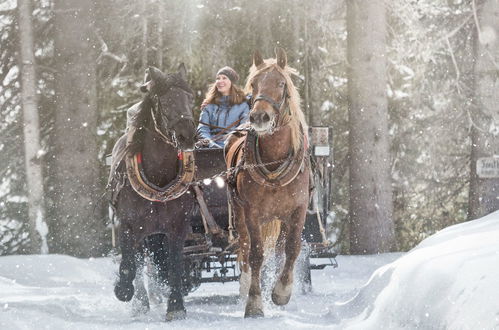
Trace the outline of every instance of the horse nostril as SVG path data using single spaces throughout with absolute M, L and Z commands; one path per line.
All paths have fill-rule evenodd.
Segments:
M 265 122 L 271 121 L 270 120 L 270 118 L 268 114 L 266 113 L 265 112 L 262 118 L 262 121 Z
M 256 118 L 254 117 L 257 117 L 253 114 L 250 114 L 250 121 L 251 123 L 255 123 Z

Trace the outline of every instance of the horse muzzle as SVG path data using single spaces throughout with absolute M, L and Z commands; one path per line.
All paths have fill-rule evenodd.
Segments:
M 250 113 L 250 122 L 253 129 L 259 134 L 265 134 L 269 133 L 273 130 L 275 121 L 275 116 L 272 114 L 267 113 L 269 112 L 262 110 L 264 111 L 256 111 L 252 113 Z

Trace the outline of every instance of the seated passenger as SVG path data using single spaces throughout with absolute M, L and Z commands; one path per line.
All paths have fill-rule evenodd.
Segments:
M 199 124 L 197 130 L 200 140 L 196 145 L 198 147 L 223 148 L 227 134 L 239 125 L 247 122 L 249 117 L 249 107 L 244 93 L 242 89 L 236 85 L 239 78 L 238 72 L 227 66 L 222 68 L 217 72 L 215 83 L 211 85 L 202 104 Z

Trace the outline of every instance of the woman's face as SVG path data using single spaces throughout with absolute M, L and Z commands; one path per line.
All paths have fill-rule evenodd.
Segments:
M 225 96 L 230 94 L 231 82 L 229 78 L 225 75 L 221 74 L 216 76 L 216 85 L 217 89 L 221 94 Z

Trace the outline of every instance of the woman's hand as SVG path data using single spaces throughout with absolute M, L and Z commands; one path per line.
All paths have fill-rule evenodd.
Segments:
M 197 141 L 195 145 L 196 148 L 223 148 L 217 144 L 217 143 L 210 139 L 202 139 L 198 141 Z

